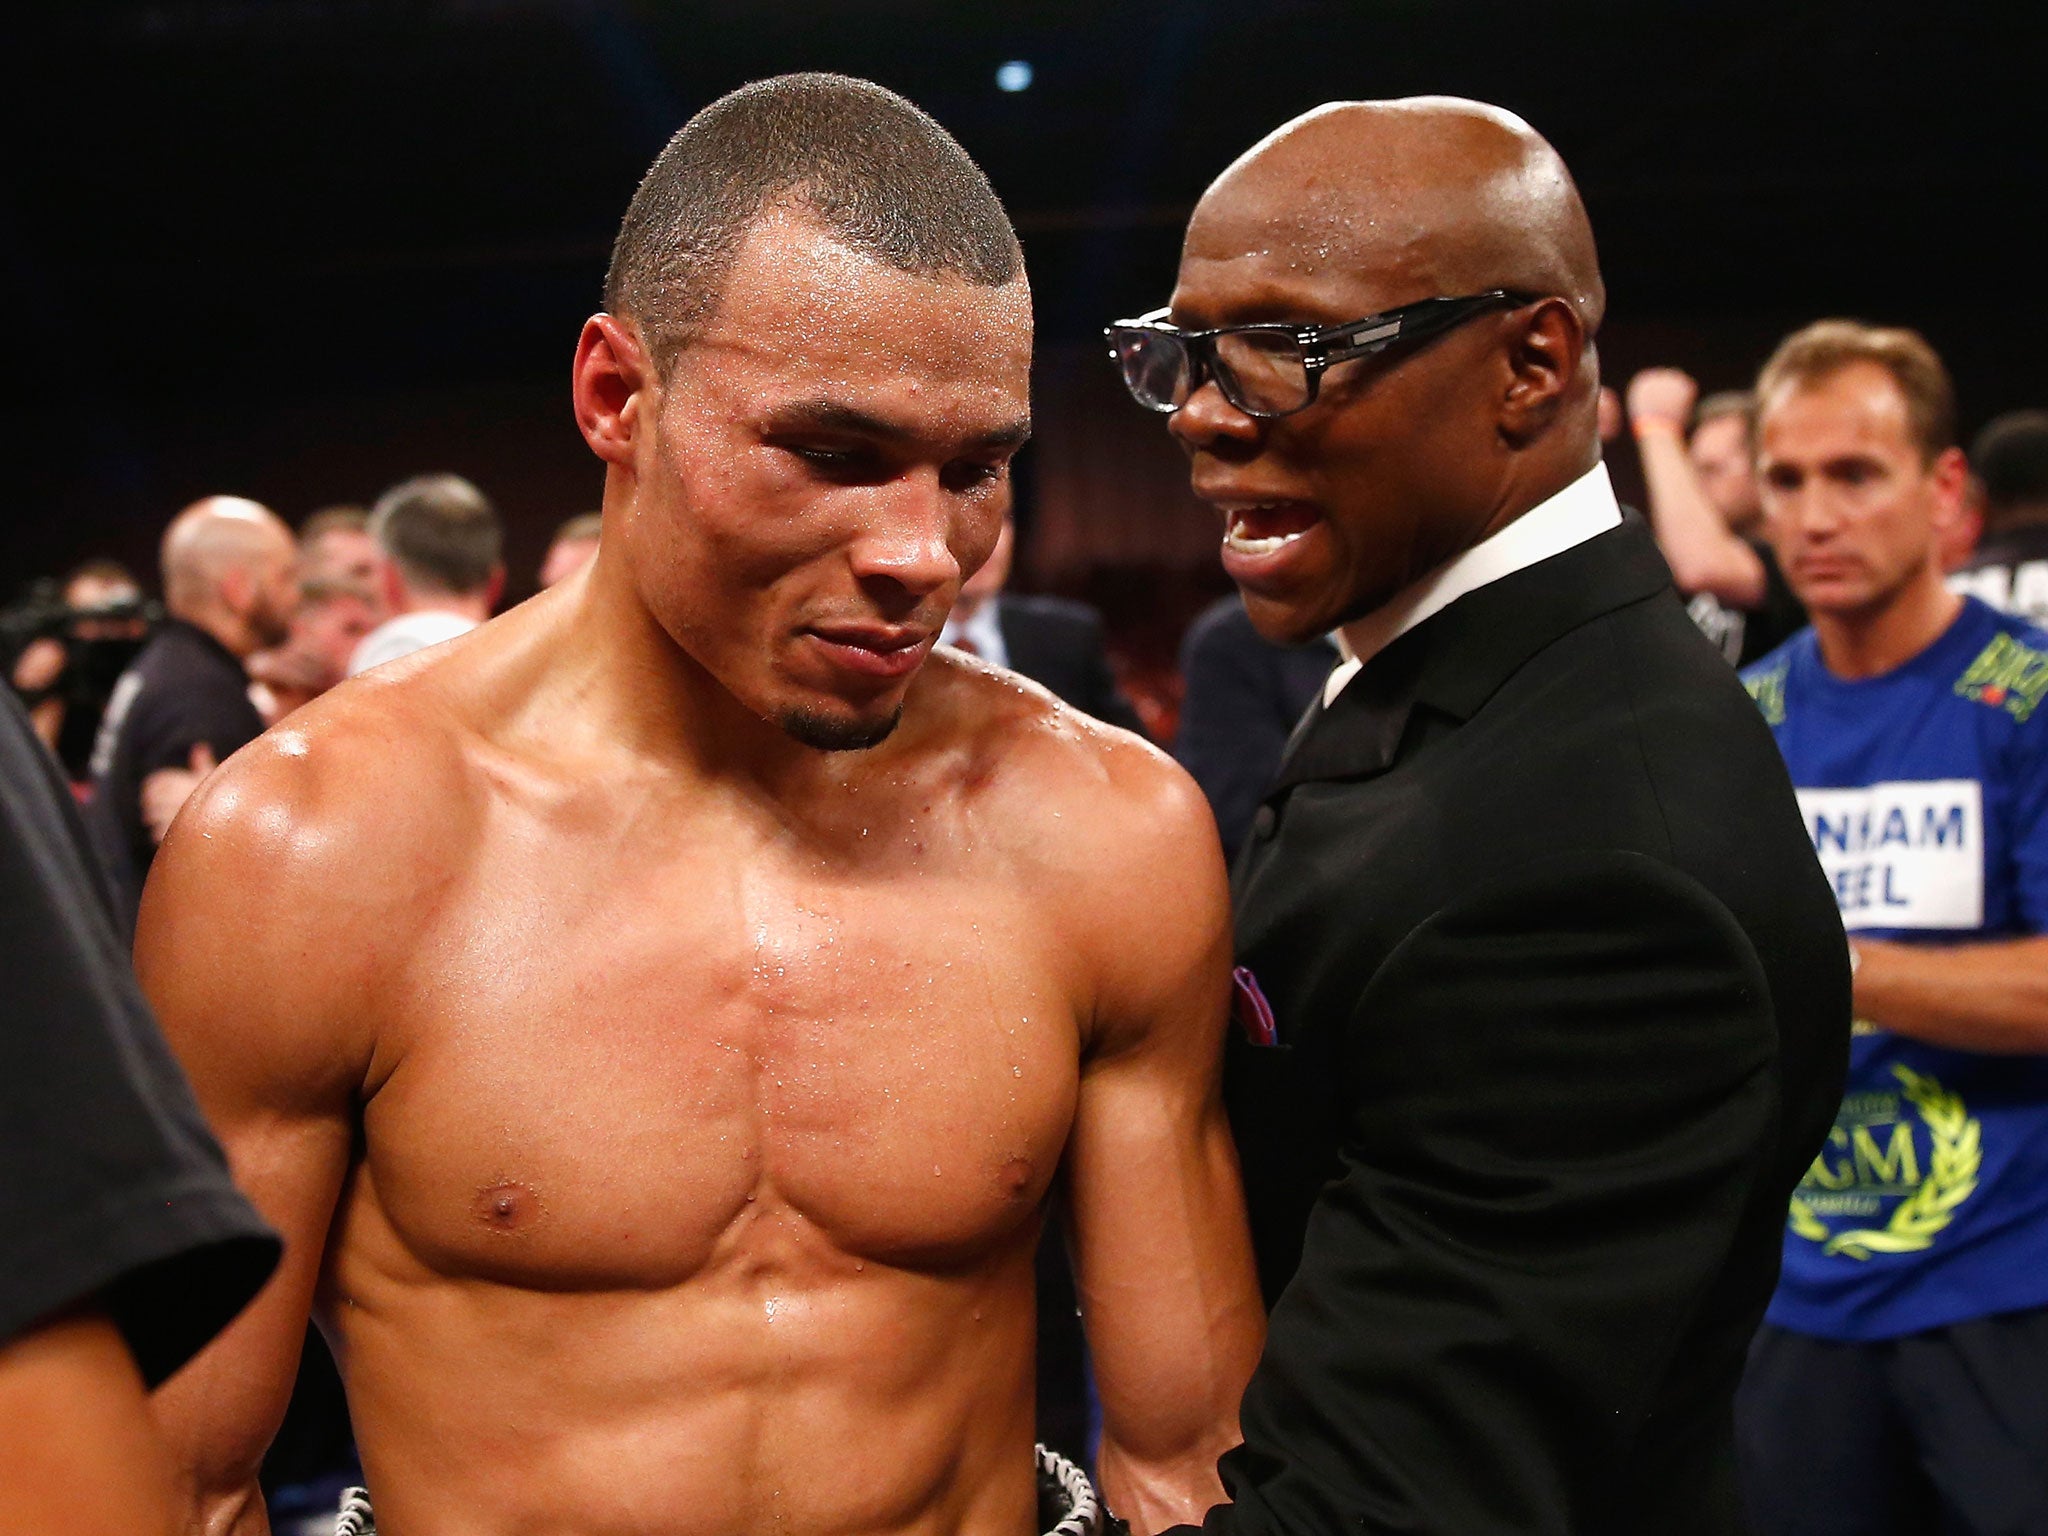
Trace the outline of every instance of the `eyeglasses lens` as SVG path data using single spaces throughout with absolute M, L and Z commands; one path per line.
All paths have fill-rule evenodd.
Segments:
M 1171 411 L 1183 404 L 1188 394 L 1190 370 L 1187 347 L 1177 336 L 1136 330 L 1119 333 L 1116 344 L 1118 360 L 1126 385 L 1139 404 L 1154 411 Z
M 1260 414 L 1285 414 L 1301 408 L 1309 399 L 1308 372 L 1300 345 L 1294 337 L 1275 331 L 1225 332 L 1215 338 L 1214 366 L 1222 392 L 1241 408 Z

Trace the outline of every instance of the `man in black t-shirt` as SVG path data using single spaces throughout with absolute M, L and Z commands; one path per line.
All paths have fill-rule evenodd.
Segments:
M 263 506 L 240 498 L 216 497 L 196 503 L 176 517 L 163 539 L 162 569 L 167 620 L 114 687 L 91 758 L 93 836 L 114 887 L 123 930 L 132 933 L 143 884 L 156 850 L 179 806 L 206 771 L 261 733 L 264 724 L 251 699 L 243 658 L 285 639 L 298 596 L 295 544 L 287 527 Z
M 0 697 L 0 967 L 7 999 L 0 1022 L 0 1377 L 0 1526 L 90 1536 L 163 1528 L 169 1513 L 169 1469 L 142 1396 L 214 1335 L 256 1292 L 276 1262 L 278 1244 L 227 1179 L 226 1165 L 137 989 L 67 789 L 13 697 Z
M 1950 578 L 1951 589 L 1973 595 L 2003 611 L 2023 615 L 2038 624 L 2048 623 L 2048 411 L 2033 410 L 2009 413 L 1989 423 L 1971 446 L 1970 461 L 1987 532 L 1973 557 Z

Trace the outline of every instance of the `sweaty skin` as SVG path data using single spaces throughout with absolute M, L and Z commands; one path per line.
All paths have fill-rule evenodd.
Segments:
M 1606 304 L 1589 225 L 1574 185 L 1557 153 L 1517 117 L 1480 103 L 1429 96 L 1400 101 L 1336 103 L 1293 120 L 1241 157 L 1205 192 L 1191 220 L 1168 317 L 1187 329 L 1276 321 L 1339 325 L 1421 300 L 1509 290 L 1532 301 L 1487 312 L 1430 341 L 1330 367 L 1315 405 L 1289 417 L 1260 420 L 1235 410 L 1210 382 L 1168 421 L 1191 460 L 1193 490 L 1224 514 L 1224 565 L 1242 591 L 1252 620 L 1269 638 L 1298 644 L 1355 619 L 1577 478 L 1597 461 L 1597 375 L 1592 344 Z M 1277 550 L 1255 546 L 1285 536 Z
M 285 1267 L 257 1303 L 160 1401 L 187 1479 L 191 1531 L 263 1531 L 255 1471 L 285 1404 L 309 1307 L 336 1348 L 381 1529 L 395 1536 L 819 1533 L 1034 1533 L 1032 1254 L 1054 1182 L 1070 1190 L 1077 1270 L 1106 1413 L 1101 1472 L 1112 1505 L 1145 1531 L 1202 1513 L 1262 1332 L 1217 1076 L 1230 964 L 1224 879 L 1200 796 L 1166 758 L 1005 673 L 930 649 L 963 577 L 987 556 L 1008 505 L 1007 461 L 1027 429 L 1029 293 L 903 273 L 848 250 L 802 217 L 772 215 L 747 238 L 716 316 L 661 378 L 630 320 L 593 319 L 577 356 L 578 421 L 608 467 L 603 546 L 592 567 L 466 638 L 330 692 L 221 768 L 176 825 L 147 890 L 140 972 L 245 1188 L 288 1238 Z M 784 727 L 886 739 L 857 752 L 801 746 Z

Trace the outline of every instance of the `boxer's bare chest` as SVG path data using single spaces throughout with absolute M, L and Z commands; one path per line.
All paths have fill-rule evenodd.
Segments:
M 382 1221 L 429 1270 L 545 1289 L 673 1286 L 753 1265 L 871 1262 L 915 1269 L 952 1269 L 1011 1239 L 1030 1221 L 1057 1166 L 1073 1111 L 1078 1074 L 1077 981 L 1049 914 L 1060 893 L 1018 889 L 957 817 L 902 818 L 877 805 L 873 826 L 851 840 L 749 826 L 678 806 L 617 817 L 503 814 L 475 858 L 420 904 L 405 931 L 384 936 L 391 983 L 377 1026 L 381 1067 L 364 1112 L 364 1161 Z

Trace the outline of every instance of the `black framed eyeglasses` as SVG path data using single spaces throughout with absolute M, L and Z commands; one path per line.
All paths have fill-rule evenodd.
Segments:
M 1333 365 L 1445 332 L 1489 308 L 1533 302 L 1535 296 L 1504 289 L 1466 296 L 1430 298 L 1333 327 L 1264 322 L 1189 332 L 1165 322 L 1166 308 L 1105 328 L 1112 358 L 1133 398 L 1147 410 L 1168 414 L 1181 408 L 1206 379 L 1213 378 L 1226 399 L 1240 411 L 1258 418 L 1278 418 L 1304 409 L 1316 399 L 1322 373 Z

